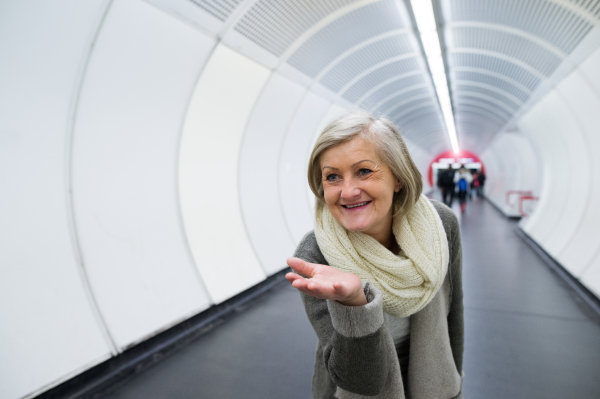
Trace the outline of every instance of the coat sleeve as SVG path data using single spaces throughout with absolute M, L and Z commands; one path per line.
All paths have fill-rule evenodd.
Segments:
M 334 301 L 319 299 L 301 293 L 307 315 L 318 337 L 323 355 L 321 360 L 332 381 L 339 387 L 347 391 L 368 396 L 376 395 L 381 392 L 387 380 L 390 368 L 389 359 L 386 352 L 382 295 L 368 283 L 362 283 L 368 302 L 365 306 L 346 306 Z M 312 263 L 327 264 L 317 245 L 314 233 L 309 233 L 301 242 L 294 256 Z
M 462 253 L 460 229 L 457 217 L 449 207 L 437 201 L 431 200 L 441 219 L 447 236 L 449 248 L 450 256 L 448 268 L 450 274 L 451 292 L 451 298 L 450 307 L 447 319 L 450 343 L 455 364 L 458 372 L 462 375 L 462 369 L 464 345 L 464 316 L 463 299 L 462 276 Z
M 455 216 L 450 228 L 451 232 L 449 239 L 451 257 L 449 267 L 451 281 L 452 293 L 450 310 L 448 316 L 448 325 L 450 342 L 455 363 L 459 374 L 462 374 L 462 369 L 464 346 L 464 314 L 463 299 L 462 276 L 462 252 L 460 230 Z

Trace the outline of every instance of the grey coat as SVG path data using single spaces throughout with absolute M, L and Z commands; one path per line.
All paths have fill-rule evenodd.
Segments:
M 434 206 L 441 218 L 447 236 L 450 256 L 448 272 L 442 286 L 432 301 L 420 311 L 410 316 L 410 345 L 407 396 L 397 372 L 400 367 L 392 337 L 384 318 L 381 293 L 367 283 L 363 283 L 368 304 L 356 307 L 345 306 L 335 301 L 323 300 L 301 294 L 308 317 L 318 337 L 318 344 L 313 381 L 313 395 L 317 399 L 374 397 L 379 398 L 443 399 L 462 398 L 462 363 L 464 340 L 461 243 L 458 222 L 455 215 L 447 206 L 432 200 Z M 318 247 L 314 232 L 310 232 L 301 241 L 294 256 L 311 263 L 328 264 Z

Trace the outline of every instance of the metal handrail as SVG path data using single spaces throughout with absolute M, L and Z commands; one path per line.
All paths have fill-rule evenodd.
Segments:
M 505 201 L 508 206 L 510 204 L 509 201 L 511 195 L 517 194 L 523 196 L 530 196 L 532 195 L 532 191 L 528 190 L 510 190 L 506 192 L 506 197 Z
M 534 196 L 528 195 L 524 195 L 526 196 L 521 196 L 519 199 L 519 214 L 523 217 L 525 217 L 530 216 L 524 212 L 522 208 L 523 202 L 523 201 L 528 200 L 536 200 L 536 202 L 539 198 Z

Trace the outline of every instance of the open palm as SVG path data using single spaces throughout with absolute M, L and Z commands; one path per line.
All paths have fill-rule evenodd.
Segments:
M 345 305 L 352 306 L 360 306 L 368 303 L 364 294 L 361 278 L 351 273 L 347 273 L 330 266 L 310 263 L 304 261 L 298 258 L 291 257 L 287 259 L 287 263 L 296 273 L 291 272 L 286 274 L 286 279 L 291 283 L 293 287 L 306 294 L 321 299 L 335 300 Z

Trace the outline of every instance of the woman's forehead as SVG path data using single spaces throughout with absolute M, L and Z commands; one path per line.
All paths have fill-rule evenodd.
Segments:
M 344 164 L 353 164 L 361 160 L 368 160 L 377 163 L 381 163 L 381 158 L 378 153 L 376 146 L 371 142 L 359 136 L 357 136 L 351 140 L 332 147 L 323 152 L 320 158 L 321 169 L 329 163 Z

